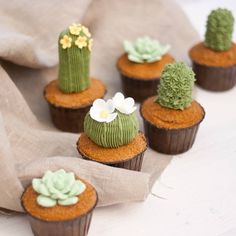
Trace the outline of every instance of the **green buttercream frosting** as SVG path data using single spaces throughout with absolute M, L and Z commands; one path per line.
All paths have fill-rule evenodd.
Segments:
M 92 42 L 91 36 L 87 28 L 81 25 L 76 25 L 74 24 L 60 34 L 58 42 L 59 56 L 59 75 L 58 73 L 59 86 L 62 91 L 66 93 L 80 92 L 86 89 L 90 86 L 89 69 L 90 71 L 90 54 Z
M 219 8 L 217 9 L 212 11 L 208 17 L 205 36 L 205 46 L 210 48 L 216 51 L 225 51 L 229 49 L 231 47 L 232 43 L 232 37 L 234 25 L 234 18 L 230 10 Z
M 84 131 L 87 136 L 94 142 L 100 146 L 107 148 L 115 148 L 129 143 L 134 139 L 138 132 L 139 128 L 139 124 L 136 116 L 134 112 L 130 114 L 124 114 L 116 110 L 117 114 L 116 118 L 112 121 L 108 123 L 104 122 L 99 122 L 91 118 L 91 117 L 88 112 L 87 114 L 84 123 Z
M 145 62 L 150 63 L 161 60 L 162 56 L 168 52 L 171 46 L 167 45 L 162 45 L 156 40 L 154 40 L 148 37 L 141 37 L 143 38 L 138 38 L 135 42 L 125 41 L 124 42 L 124 48 L 125 50 L 128 54 L 128 59 L 131 61 L 138 63 L 143 63 Z
M 182 62 L 175 63 L 166 65 L 161 75 L 160 84 L 158 90 L 158 94 L 157 101 L 161 106 L 174 109 L 180 109 L 182 110 L 190 105 L 192 101 L 192 92 L 194 84 L 195 79 L 195 75 L 191 68 L 186 65 L 186 64 Z
M 40 179 L 35 177 L 32 181 L 33 188 L 39 195 L 37 198 L 37 202 L 40 206 L 45 207 L 52 207 L 57 204 L 65 206 L 76 204 L 79 200 L 78 195 L 85 191 L 86 185 L 81 181 L 75 179 L 74 173 L 70 172 L 66 172 L 62 169 L 55 172 L 47 171 L 44 176 Z

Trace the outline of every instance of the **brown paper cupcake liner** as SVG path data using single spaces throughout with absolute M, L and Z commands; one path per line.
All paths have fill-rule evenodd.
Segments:
M 124 161 L 110 162 L 99 162 L 99 163 L 114 167 L 128 169 L 128 170 L 141 171 L 143 161 L 144 153 L 146 150 L 146 148 L 143 152 L 129 159 Z M 79 148 L 77 148 L 78 152 L 79 152 L 83 159 L 93 161 L 97 162 L 94 160 L 93 160 L 81 152 L 80 152 Z
M 160 79 L 159 78 L 151 79 L 137 79 L 128 77 L 122 74 L 121 73 L 122 89 L 123 91 L 126 96 L 134 98 L 135 101 L 140 102 L 151 96 L 156 95 L 157 91 L 157 87 L 160 81 Z
M 193 146 L 199 126 L 199 125 L 202 121 L 204 119 L 205 113 L 204 111 L 204 115 L 201 120 L 197 123 L 190 127 L 177 129 L 170 129 L 160 128 L 152 124 L 143 118 L 144 124 L 145 134 L 147 138 L 149 145 L 149 147 L 158 152 L 166 154 L 173 154 L 171 155 L 183 153 L 187 151 Z
M 98 201 L 98 197 L 97 196 L 97 200 L 93 207 L 87 213 L 75 218 L 70 220 L 60 221 L 48 221 L 37 218 L 27 213 L 27 217 L 29 220 L 32 231 L 34 235 L 35 236 L 86 236 L 88 233 L 92 218 L 93 210 L 94 210 L 96 206 Z M 22 202 L 22 206 L 26 213 L 27 212 Z
M 71 108 L 67 108 L 55 106 L 52 104 L 48 102 L 50 112 L 52 121 L 55 126 L 56 127 L 61 130 L 66 132 L 79 133 L 83 132 L 83 125 L 85 116 L 89 110 L 92 104 L 89 105 L 84 107 L 72 109 Z
M 82 217 L 70 221 L 52 222 L 48 222 L 40 220 L 29 215 L 28 216 L 33 234 L 34 234 L 34 236 L 80 236 L 86 236 L 88 233 L 92 217 L 92 212 L 88 214 L 87 214 Z
M 216 91 L 225 91 L 230 89 L 233 88 L 236 83 L 236 65 L 234 65 L 226 67 L 215 67 L 202 65 L 197 63 L 193 61 L 193 69 L 196 75 L 196 83 L 203 88 L 207 90 Z

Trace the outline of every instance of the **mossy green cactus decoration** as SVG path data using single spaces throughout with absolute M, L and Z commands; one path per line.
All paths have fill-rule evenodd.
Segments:
M 192 92 L 195 79 L 194 77 L 195 75 L 191 68 L 186 65 L 186 64 L 182 62 L 175 63 L 166 65 L 161 75 L 160 83 L 158 93 L 157 101 L 161 106 L 173 109 L 180 109 L 182 110 L 190 105 L 192 101 Z
M 134 106 L 134 100 L 131 98 L 124 98 L 123 94 L 117 93 L 114 97 L 106 102 L 104 100 L 100 99 L 95 100 L 92 107 L 91 106 L 90 112 L 86 115 L 84 123 L 84 131 L 87 136 L 94 142 L 100 146 L 107 148 L 115 148 L 127 144 L 133 140 L 137 134 L 139 129 L 139 126 L 137 118 L 134 112 L 137 109 Z
M 72 24 L 71 26 L 60 34 L 58 43 L 59 53 L 59 73 L 58 77 L 59 81 L 59 86 L 62 91 L 66 93 L 80 92 L 88 88 L 90 84 L 89 74 L 90 60 L 90 55 L 92 44 L 91 34 L 86 27 L 79 24 Z
M 210 48 L 216 51 L 225 51 L 229 49 L 231 47 L 232 43 L 232 36 L 234 24 L 234 18 L 230 10 L 219 8 L 217 9 L 212 11 L 208 17 L 205 36 L 205 46 Z

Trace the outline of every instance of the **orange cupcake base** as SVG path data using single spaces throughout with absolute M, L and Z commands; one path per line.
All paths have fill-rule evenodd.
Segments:
M 83 125 L 85 116 L 90 109 L 92 105 L 93 101 L 99 98 L 103 98 L 106 93 L 106 88 L 104 84 L 100 81 L 96 79 L 91 79 L 91 84 L 89 88 L 79 93 L 66 94 L 61 91 L 58 86 L 58 82 L 59 81 L 55 80 L 49 83 L 45 88 L 44 92 L 44 96 L 48 104 L 53 124 L 59 129 L 66 132 L 78 133 L 83 132 Z
M 99 146 L 89 139 L 87 135 L 83 134 L 80 137 L 77 143 L 77 149 L 80 154 L 84 159 L 94 161 L 114 167 L 122 168 L 137 171 L 141 170 L 144 154 L 147 148 L 147 144 L 146 139 L 143 133 L 139 132 L 135 138 L 129 144 L 116 148 L 104 148 Z
M 145 134 L 148 140 L 149 147 L 156 151 L 161 153 L 174 155 L 183 153 L 187 151 L 191 148 L 194 143 L 199 126 L 203 119 L 204 119 L 205 113 L 204 109 L 196 102 L 192 102 L 191 107 L 185 109 L 185 111 L 175 110 L 167 108 L 163 108 L 158 104 L 154 103 L 154 97 L 151 97 L 142 104 L 140 108 L 140 113 L 143 119 L 144 125 Z M 159 119 L 153 119 L 158 114 L 162 114 L 163 120 Z M 150 119 L 151 111 L 153 116 L 151 121 Z M 150 114 L 146 114 L 145 111 L 150 112 Z M 179 124 L 174 122 L 175 121 L 181 122 Z M 174 120 L 173 120 L 171 120 L 174 116 Z M 187 120 L 188 117 L 191 120 Z M 197 109 L 194 108 L 197 107 Z M 167 118 L 171 119 L 169 120 Z
M 76 204 L 71 206 L 63 206 L 57 205 L 51 208 L 44 208 L 38 205 L 36 201 L 38 194 L 33 190 L 32 185 L 26 188 L 22 196 L 21 200 L 22 208 L 26 211 L 31 227 L 34 236 L 44 236 L 48 235 L 53 236 L 75 236 L 73 235 L 87 236 L 92 217 L 93 211 L 97 204 L 98 198 L 97 193 L 93 186 L 86 182 L 87 181 L 81 180 L 86 184 L 87 188 L 84 193 L 79 196 L 80 201 Z
M 160 83 L 160 76 L 163 69 L 165 65 L 174 62 L 174 58 L 169 54 L 164 55 L 161 60 L 156 62 L 150 63 L 137 63 L 129 61 L 127 54 L 123 54 L 117 61 L 117 67 L 120 73 L 121 80 L 122 84 L 122 89 L 125 95 L 129 97 L 133 97 L 137 102 L 141 102 L 148 97 L 156 94 L 158 84 Z
M 236 44 L 232 42 L 232 46 L 229 50 L 221 52 L 217 52 L 211 49 L 204 46 L 204 43 L 201 42 L 192 47 L 189 52 L 189 55 L 192 61 L 193 69 L 196 75 L 196 83 L 204 89 L 212 91 L 225 91 L 230 89 L 234 87 L 236 83 Z

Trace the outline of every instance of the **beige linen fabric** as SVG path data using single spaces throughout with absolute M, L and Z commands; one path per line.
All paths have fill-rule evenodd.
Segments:
M 95 43 L 92 55 L 91 74 L 101 79 L 107 84 L 108 92 L 107 97 L 113 95 L 116 91 L 120 91 L 119 75 L 115 67 L 115 63 L 119 55 L 123 52 L 122 43 L 123 39 L 134 39 L 138 36 L 149 35 L 154 37 L 165 43 L 170 43 L 172 47 L 171 53 L 178 59 L 187 60 L 187 49 L 199 38 L 180 9 L 174 2 L 165 0 L 119 0 L 71 0 L 67 1 L 59 0 L 38 0 L 34 1 L 26 0 L 16 0 L 8 1 L 0 0 L 1 5 L 0 12 L 0 54 L 1 58 L 0 77 L 1 84 L 0 89 L 0 186 L 1 190 L 0 201 L 0 207 L 21 212 L 20 197 L 25 186 L 30 183 L 32 178 L 40 176 L 48 169 L 54 170 L 61 168 L 72 171 L 91 182 L 99 192 L 99 205 L 101 206 L 130 201 L 144 200 L 148 194 L 153 183 L 173 157 L 159 154 L 149 149 L 145 155 L 142 172 L 135 172 L 106 166 L 93 162 L 82 160 L 76 150 L 76 144 L 79 134 L 72 134 L 58 131 L 53 126 L 50 120 L 47 105 L 43 98 L 43 89 L 47 82 L 57 77 L 57 39 L 59 32 L 72 22 L 82 22 L 90 27 Z

